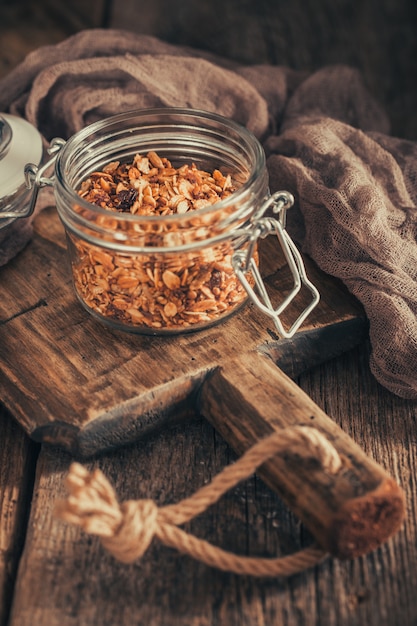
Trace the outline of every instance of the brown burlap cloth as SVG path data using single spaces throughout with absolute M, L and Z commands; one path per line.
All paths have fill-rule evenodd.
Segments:
M 399 396 L 417 399 L 417 220 L 416 197 L 417 143 L 389 136 L 389 120 L 365 88 L 357 71 L 346 66 L 328 67 L 309 75 L 280 66 L 241 66 L 196 50 L 173 46 L 151 37 L 113 30 L 83 31 L 57 45 L 44 47 L 32 53 L 0 83 L 0 111 L 22 115 L 39 129 L 46 141 L 56 136 L 67 138 L 90 122 L 118 112 L 152 106 L 185 106 L 213 111 L 235 120 L 249 128 L 262 142 L 267 152 L 271 191 L 286 188 L 296 197 L 296 206 L 288 214 L 288 231 L 325 272 L 341 279 L 364 306 L 370 323 L 371 369 L 380 383 Z M 17 251 L 4 237 L 0 244 L 4 261 Z M 41 193 L 41 207 L 53 201 L 50 191 Z

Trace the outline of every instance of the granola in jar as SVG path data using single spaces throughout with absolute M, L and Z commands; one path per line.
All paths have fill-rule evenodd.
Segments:
M 120 236 L 127 242 L 146 245 L 147 253 L 128 253 L 107 249 L 69 234 L 69 244 L 73 249 L 73 274 L 76 291 L 83 304 L 100 317 L 130 328 L 144 328 L 151 332 L 194 329 L 214 322 L 233 311 L 247 299 L 247 293 L 236 276 L 232 265 L 233 243 L 229 238 L 205 245 L 206 240 L 215 233 L 219 223 L 231 214 L 232 203 L 216 215 L 199 214 L 199 210 L 216 204 L 232 196 L 245 179 L 240 175 L 223 174 L 220 170 L 206 171 L 191 163 L 183 163 L 175 167 L 168 158 L 159 156 L 154 150 L 144 155 L 138 154 L 128 163 L 114 161 L 93 172 L 82 183 L 78 192 L 80 197 L 108 212 L 98 218 L 108 226 L 114 213 L 137 216 L 137 220 L 114 222 L 115 230 L 120 226 Z M 189 216 L 180 227 L 175 219 L 171 222 L 155 219 L 151 224 L 140 222 L 142 217 Z M 192 244 L 187 250 L 177 251 L 183 245 Z
M 76 296 L 84 308 L 96 318 L 113 328 L 141 334 L 173 334 L 203 329 L 225 319 L 240 308 L 253 294 L 252 283 L 258 281 L 256 241 L 263 230 L 255 225 L 269 195 L 265 154 L 259 140 L 244 127 L 215 113 L 187 108 L 168 107 L 134 110 L 99 120 L 82 129 L 64 143 L 56 156 L 53 181 L 56 207 L 67 236 L 69 258 Z
M 80 302 L 90 314 L 113 328 L 137 333 L 168 334 L 201 329 L 224 320 L 249 299 L 256 308 L 271 319 L 280 335 L 291 338 L 319 301 L 319 293 L 307 277 L 301 255 L 285 229 L 286 210 L 295 204 L 293 194 L 284 190 L 270 194 L 265 152 L 259 140 L 243 126 L 213 112 L 177 107 L 163 107 L 132 110 L 98 120 L 83 128 L 67 140 L 54 137 L 48 149 L 51 158 L 41 168 L 30 165 L 33 185 L 30 207 L 35 207 L 38 190 L 45 185 L 53 186 L 57 211 L 65 230 L 75 292 Z M 272 297 L 259 267 L 257 243 L 271 234 L 277 240 L 293 280 L 281 299 Z M 284 322 L 283 316 L 304 286 L 312 297 L 290 326 Z M 52 177 L 44 176 L 54 162 Z

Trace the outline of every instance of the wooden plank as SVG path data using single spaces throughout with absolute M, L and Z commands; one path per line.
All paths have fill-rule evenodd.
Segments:
M 72 287 L 63 229 L 53 208 L 37 216 L 35 237 L 24 251 L 0 272 L 3 287 L 0 305 L 0 389 L 5 403 L 29 434 L 37 440 L 59 444 L 76 454 L 87 456 L 103 449 L 131 441 L 151 429 L 194 411 L 193 401 L 200 384 L 209 371 L 231 355 L 236 355 L 262 347 L 279 363 L 281 355 L 279 339 L 270 320 L 252 305 L 217 326 L 197 333 L 155 337 L 128 334 L 107 328 L 87 314 L 77 302 Z M 300 357 L 302 368 L 345 349 L 362 340 L 366 325 L 362 309 L 338 282 L 325 275 L 310 262 L 308 272 L 321 293 L 321 301 L 302 327 L 304 332 L 312 331 L 316 348 L 313 352 L 300 336 L 300 349 L 297 334 L 290 345 L 291 353 Z M 272 297 L 281 297 L 291 283 L 288 268 L 275 239 L 269 237 L 263 244 L 262 270 Z M 297 309 L 311 296 L 301 292 L 298 302 L 287 315 L 298 315 Z M 329 342 L 328 334 L 316 332 L 342 325 Z M 347 334 L 344 324 L 357 321 L 357 331 Z M 23 342 L 26 350 L 19 349 Z
M 369 371 L 366 351 L 362 348 L 303 375 L 298 382 L 365 450 L 391 473 L 406 489 L 409 514 L 405 526 L 393 539 L 371 554 L 351 561 L 327 560 L 315 568 L 287 580 L 254 579 L 217 572 L 154 542 L 138 563 L 127 566 L 116 562 L 99 544 L 75 527 L 68 526 L 52 517 L 55 500 L 63 496 L 63 480 L 71 459 L 67 454 L 45 446 L 40 456 L 34 498 L 25 550 L 20 567 L 10 626 L 88 626 L 92 624 L 196 626 L 218 624 L 230 626 L 260 626 L 266 624 L 345 626 L 364 624 L 371 626 L 415 625 L 417 618 L 417 602 L 415 598 L 415 574 L 417 563 L 417 518 L 415 506 L 417 453 L 413 444 L 416 403 L 395 398 L 375 383 Z M 120 499 L 150 497 L 160 505 L 177 502 L 208 481 L 236 456 L 205 421 L 196 420 L 154 435 L 141 442 L 84 463 L 88 468 L 99 467 L 113 483 Z M 238 486 L 205 513 L 185 526 L 189 531 L 227 549 L 243 554 L 270 556 L 290 553 L 311 542 L 311 536 L 274 493 L 255 477 Z
M 337 558 L 351 558 L 372 551 L 399 529 L 403 522 L 405 505 L 402 492 L 380 465 L 376 464 L 305 394 L 266 357 L 252 354 L 225 363 L 214 371 L 202 387 L 200 394 L 200 410 L 233 448 L 240 454 L 275 431 L 283 437 L 295 427 L 305 433 L 298 444 L 288 442 L 285 450 L 269 459 L 259 468 L 258 473 L 283 499 L 300 518 L 314 535 L 321 547 Z M 318 433 L 323 436 L 321 460 L 315 443 L 307 454 L 310 440 L 307 436 L 309 432 Z M 324 462 L 330 444 L 340 466 L 338 470 L 330 471 Z
M 4 407 L 0 404 L 0 626 L 6 626 L 8 614 L 10 608 L 18 563 L 22 551 L 25 535 L 33 483 L 38 446 L 31 441 Z

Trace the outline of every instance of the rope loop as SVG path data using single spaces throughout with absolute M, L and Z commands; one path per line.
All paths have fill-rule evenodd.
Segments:
M 72 463 L 66 481 L 69 494 L 68 498 L 57 503 L 55 514 L 63 520 L 78 525 L 90 534 L 99 536 L 104 547 L 121 562 L 130 563 L 142 557 L 156 536 L 162 543 L 218 569 L 231 572 L 256 576 L 289 576 L 315 565 L 327 555 L 317 544 L 284 557 L 268 558 L 239 556 L 215 546 L 186 532 L 177 527 L 204 511 L 228 490 L 244 479 L 248 478 L 258 467 L 278 453 L 285 451 L 307 458 L 315 458 L 321 465 L 323 470 L 333 475 L 341 469 L 341 460 L 336 450 L 318 430 L 307 426 L 294 426 L 273 433 L 250 448 L 234 463 L 224 468 L 209 484 L 204 486 L 191 496 L 176 504 L 159 507 L 150 499 L 124 501 L 120 504 L 110 483 L 98 468 L 89 473 L 80 463 Z

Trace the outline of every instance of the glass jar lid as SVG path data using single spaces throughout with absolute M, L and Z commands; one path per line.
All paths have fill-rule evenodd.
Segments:
M 8 114 L 0 114 L 0 198 L 11 195 L 15 192 L 25 183 L 24 168 L 27 163 L 34 163 L 38 165 L 42 156 L 42 141 L 41 136 L 37 129 L 24 119 Z
M 17 218 L 7 217 L 1 219 L 3 213 L 11 211 L 24 214 L 25 205 L 28 199 L 28 189 L 25 182 L 25 165 L 30 162 L 39 165 L 42 159 L 43 149 L 41 136 L 37 129 L 24 119 L 10 114 L 0 114 L 0 228 L 9 224 Z

